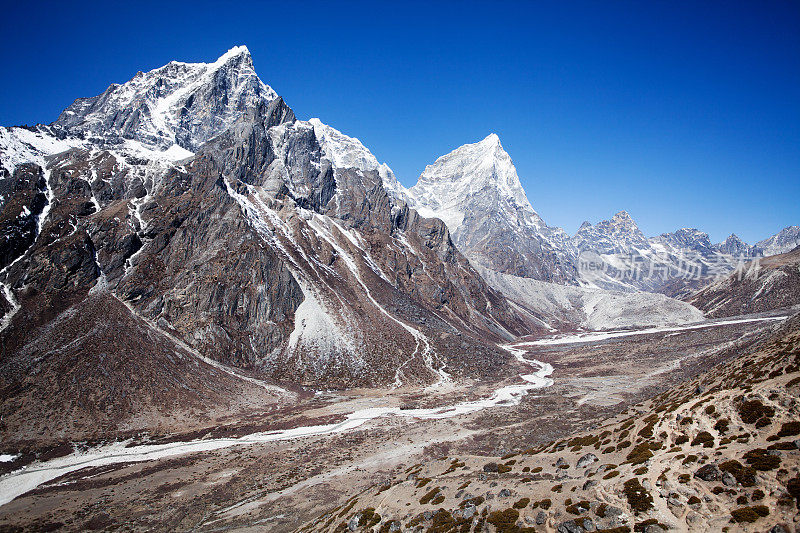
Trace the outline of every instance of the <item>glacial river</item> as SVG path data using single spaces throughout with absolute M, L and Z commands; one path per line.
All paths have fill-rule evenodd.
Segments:
M 470 413 L 491 407 L 517 405 L 529 391 L 550 386 L 554 383 L 550 376 L 554 370 L 551 365 L 522 357 L 524 351 L 511 344 L 502 347 L 510 352 L 520 361 L 534 368 L 534 373 L 520 375 L 522 383 L 502 387 L 485 399 L 461 402 L 448 406 L 426 409 L 401 409 L 397 407 L 378 407 L 361 409 L 347 415 L 345 420 L 331 424 L 317 425 L 249 434 L 238 438 L 217 438 L 160 444 L 128 446 L 129 441 L 118 442 L 93 448 L 43 462 L 35 462 L 19 470 L 0 477 L 0 505 L 3 505 L 43 484 L 56 478 L 80 469 L 122 463 L 149 461 L 183 454 L 216 450 L 233 446 L 249 445 L 350 431 L 374 419 L 391 416 L 404 417 L 411 419 L 442 419 Z

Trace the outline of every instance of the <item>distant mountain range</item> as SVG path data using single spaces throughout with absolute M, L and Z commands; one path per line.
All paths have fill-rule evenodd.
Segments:
M 790 226 L 771 237 L 750 246 L 733 234 L 724 243 L 712 244 L 707 234 L 696 229 L 686 228 L 649 238 L 644 235 L 627 212 L 621 211 L 608 220 L 593 224 L 585 221 L 574 236 L 569 236 L 563 229 L 548 226 L 533 208 L 522 186 L 510 157 L 494 133 L 479 142 L 461 146 L 425 168 L 416 185 L 408 189 L 401 187 L 388 167 L 383 170 L 384 184 L 396 196 L 416 208 L 422 215 L 439 218 L 447 224 L 457 247 L 474 263 L 499 272 L 545 281 L 624 291 L 636 290 L 678 292 L 678 288 L 724 276 L 744 260 L 786 252 L 800 244 L 800 226 Z

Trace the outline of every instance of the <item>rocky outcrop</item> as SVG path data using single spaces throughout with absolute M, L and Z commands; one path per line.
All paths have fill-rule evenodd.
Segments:
M 46 192 L 46 182 L 42 170 L 38 165 L 26 164 L 17 168 L 12 176 L 0 181 L 0 205 L 1 209 L 0 214 L 0 270 L 4 269 L 23 254 L 33 243 L 37 235 L 38 229 L 37 223 L 43 211 L 49 202 Z

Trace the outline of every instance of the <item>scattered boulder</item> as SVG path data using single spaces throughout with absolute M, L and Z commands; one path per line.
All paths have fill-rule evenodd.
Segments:
M 349 531 L 355 531 L 358 529 L 361 517 L 361 513 L 358 513 L 350 519 L 348 523 L 348 527 Z
M 588 453 L 579 458 L 575 467 L 579 468 L 583 468 L 593 463 L 598 461 L 597 456 L 592 453 Z
M 468 519 L 472 518 L 476 512 L 476 505 L 470 504 L 462 509 L 457 510 L 453 513 L 457 518 Z
M 583 533 L 587 530 L 577 524 L 575 520 L 567 520 L 558 525 L 557 529 L 558 533 Z
M 547 520 L 547 515 L 544 511 L 540 511 L 537 513 L 536 520 L 536 524 L 539 525 L 544 525 Z
M 720 480 L 722 477 L 722 472 L 716 464 L 707 464 L 698 469 L 694 474 L 694 477 L 701 479 L 708 482 Z

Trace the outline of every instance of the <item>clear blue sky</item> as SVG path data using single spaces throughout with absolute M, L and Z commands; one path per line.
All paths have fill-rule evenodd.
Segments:
M 125 82 L 139 70 L 153 69 L 172 60 L 211 61 L 237 43 L 249 46 L 260 77 L 286 99 L 300 118 L 317 117 L 348 134 L 358 137 L 409 186 L 427 164 L 456 147 L 496 132 L 514 161 L 531 202 L 547 223 L 574 232 L 584 219 L 595 222 L 625 208 L 648 236 L 688 226 L 708 231 L 715 242 L 733 231 L 751 243 L 800 221 L 800 1 L 735 2 L 392 2 L 286 2 L 276 3 L 176 2 L 5 2 L 0 28 L 3 39 L 0 78 L 0 125 L 49 123 L 76 97 L 99 94 L 112 82 Z

